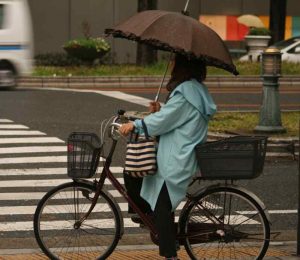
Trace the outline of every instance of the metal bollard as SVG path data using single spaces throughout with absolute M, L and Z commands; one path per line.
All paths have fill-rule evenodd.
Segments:
M 274 47 L 270 47 L 262 53 L 262 67 L 263 89 L 263 100 L 260 112 L 259 125 L 255 127 L 255 132 L 276 133 L 283 133 L 287 130 L 282 126 L 279 99 L 279 84 L 278 80 L 281 75 L 281 51 Z

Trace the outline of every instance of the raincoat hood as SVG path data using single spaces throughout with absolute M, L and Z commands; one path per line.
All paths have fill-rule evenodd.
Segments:
M 197 80 L 193 79 L 192 80 L 184 82 L 184 85 L 183 83 L 177 86 L 175 90 L 171 93 L 170 98 L 179 92 L 180 93 L 184 96 L 186 100 L 196 108 L 203 116 L 206 120 L 209 120 L 211 116 L 212 116 L 216 113 L 217 109 L 217 108 L 206 86 L 200 83 Z

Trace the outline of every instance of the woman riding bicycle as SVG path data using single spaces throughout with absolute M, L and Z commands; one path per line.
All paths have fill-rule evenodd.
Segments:
M 159 103 L 151 102 L 150 109 L 153 113 L 145 117 L 144 121 L 150 136 L 160 136 L 159 141 L 157 155 L 158 170 L 156 175 L 144 177 L 142 186 L 141 195 L 150 205 L 154 213 L 154 222 L 159 235 L 159 247 L 160 255 L 168 259 L 177 259 L 176 244 L 176 232 L 174 222 L 174 212 L 179 203 L 184 199 L 188 185 L 194 175 L 198 170 L 198 165 L 195 154 L 194 149 L 197 144 L 206 141 L 209 120 L 216 111 L 216 106 L 205 85 L 202 83 L 206 77 L 206 67 L 204 63 L 198 60 L 190 60 L 180 55 L 176 55 L 170 80 L 167 85 L 167 89 L 169 93 L 166 104 L 160 109 Z M 131 131 L 142 132 L 143 128 L 141 120 L 137 120 L 120 126 L 120 132 L 124 135 L 128 135 Z

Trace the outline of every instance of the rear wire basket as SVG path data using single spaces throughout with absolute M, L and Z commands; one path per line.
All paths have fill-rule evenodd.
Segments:
M 236 136 L 217 141 L 200 144 L 196 146 L 196 155 L 199 165 L 201 173 L 201 178 L 206 179 L 250 179 L 258 177 L 262 173 L 263 169 L 267 145 L 267 137 L 261 136 Z
M 67 158 L 68 176 L 73 179 L 86 178 L 90 178 L 94 176 L 99 163 L 100 155 L 102 148 L 101 142 L 97 135 L 93 133 L 75 132 L 70 134 L 68 138 L 67 151 Z

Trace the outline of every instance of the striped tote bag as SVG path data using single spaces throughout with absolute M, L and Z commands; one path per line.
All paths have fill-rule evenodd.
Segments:
M 157 169 L 156 152 L 156 142 L 155 138 L 149 136 L 145 125 L 143 120 L 142 122 L 144 129 L 145 136 L 138 135 L 136 134 L 134 139 L 132 134 L 127 144 L 126 154 L 125 161 L 125 166 L 124 173 L 129 175 L 133 177 L 143 177 L 156 174 Z

